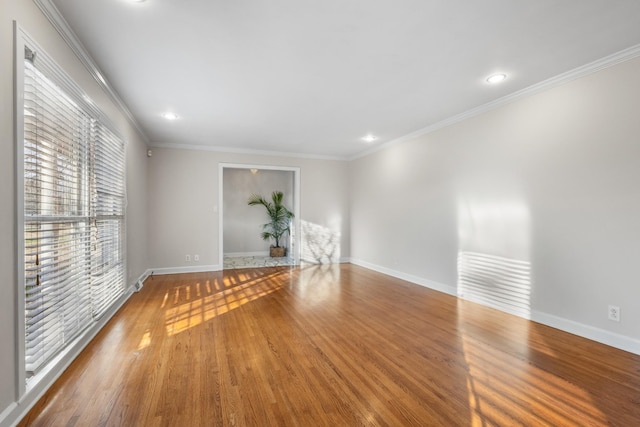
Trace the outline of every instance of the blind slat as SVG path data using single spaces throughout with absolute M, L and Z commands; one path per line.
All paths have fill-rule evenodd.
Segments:
M 46 75 L 58 75 L 46 61 L 37 65 L 24 61 L 24 196 L 25 366 L 28 373 L 36 373 L 106 311 L 124 292 L 125 265 L 124 259 L 125 171 L 124 143 L 97 116 L 67 94 Z

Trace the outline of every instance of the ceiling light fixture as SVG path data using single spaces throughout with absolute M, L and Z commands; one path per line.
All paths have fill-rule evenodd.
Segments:
M 502 73 L 498 73 L 500 74 L 496 74 L 492 75 L 486 79 L 487 82 L 491 84 L 494 84 L 499 83 L 503 81 L 507 78 L 507 75 Z
M 361 139 L 364 141 L 370 143 L 378 139 L 377 138 L 377 137 L 373 135 L 370 134 L 365 136 Z
M 174 120 L 178 119 L 178 117 L 175 113 L 169 112 L 165 112 L 167 113 L 162 114 L 162 117 L 168 120 Z

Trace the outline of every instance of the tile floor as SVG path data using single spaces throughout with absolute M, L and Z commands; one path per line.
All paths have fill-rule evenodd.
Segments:
M 231 257 L 225 256 L 223 260 L 223 268 L 227 269 L 250 268 L 280 266 L 285 266 L 296 265 L 293 259 L 288 257 L 274 258 L 266 256 L 253 256 Z

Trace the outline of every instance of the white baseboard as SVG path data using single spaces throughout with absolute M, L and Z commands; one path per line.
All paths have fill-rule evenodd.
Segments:
M 635 354 L 640 355 L 640 340 L 577 322 L 545 313 L 536 311 L 532 311 L 530 320 L 579 336 Z
M 223 256 L 226 257 L 268 257 L 270 253 L 268 252 L 270 251 L 260 251 L 258 252 L 244 252 L 224 253 Z
M 14 412 L 17 412 L 18 405 L 16 402 L 12 402 L 11 404 L 0 413 L 0 426 L 4 426 L 7 425 L 7 426 L 16 424 L 20 420 L 15 418 Z M 11 418 L 16 420 L 12 424 L 8 424 Z M 4 422 L 5 420 L 7 423 L 6 425 Z
M 355 259 L 350 259 L 351 263 L 371 270 L 397 278 L 403 280 L 445 293 L 450 295 L 457 296 L 456 288 L 451 286 L 412 275 L 363 261 Z
M 152 273 L 151 269 L 147 269 L 146 271 L 142 273 L 134 283 L 129 286 L 129 288 L 135 292 L 137 292 L 141 290 L 145 281 Z
M 529 319 L 535 322 L 567 332 L 578 336 L 632 353 L 640 355 L 640 340 L 630 337 L 601 329 L 574 321 L 549 314 L 533 310 L 528 317 L 516 312 L 511 312 L 499 307 L 490 307 L 510 314 Z M 423 286 L 457 297 L 457 291 L 456 287 L 432 281 L 377 265 L 360 260 L 350 259 L 350 263 L 378 272 L 416 284 Z M 481 302 L 470 300 L 469 301 L 487 306 Z
M 50 367 L 36 375 L 40 380 L 30 389 L 25 393 L 17 403 L 13 403 L 0 414 L 0 426 L 11 426 L 15 425 L 20 421 L 62 374 L 69 366 L 121 308 L 132 295 L 132 291 L 130 288 L 94 325 L 89 328 L 72 342 L 68 348 L 55 359 L 51 363 Z
M 468 294 L 464 295 L 460 294 L 457 294 L 458 298 L 491 308 L 501 311 L 505 313 L 514 315 L 518 317 L 524 318 L 528 320 L 532 320 L 532 316 L 529 308 L 512 307 L 507 304 L 499 304 L 478 298 Z
M 155 268 L 149 269 L 150 275 L 164 275 L 168 274 L 191 273 L 207 272 L 216 271 L 220 271 L 221 267 L 218 265 L 199 265 L 197 266 L 175 267 Z

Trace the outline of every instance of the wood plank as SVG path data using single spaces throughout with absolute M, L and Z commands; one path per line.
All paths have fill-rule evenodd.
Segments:
M 640 425 L 640 356 L 628 353 L 466 301 L 348 264 L 326 266 L 280 267 L 150 277 L 141 292 L 133 296 L 21 422 L 21 426 L 77 425 L 152 426 L 212 426 L 465 425 Z

